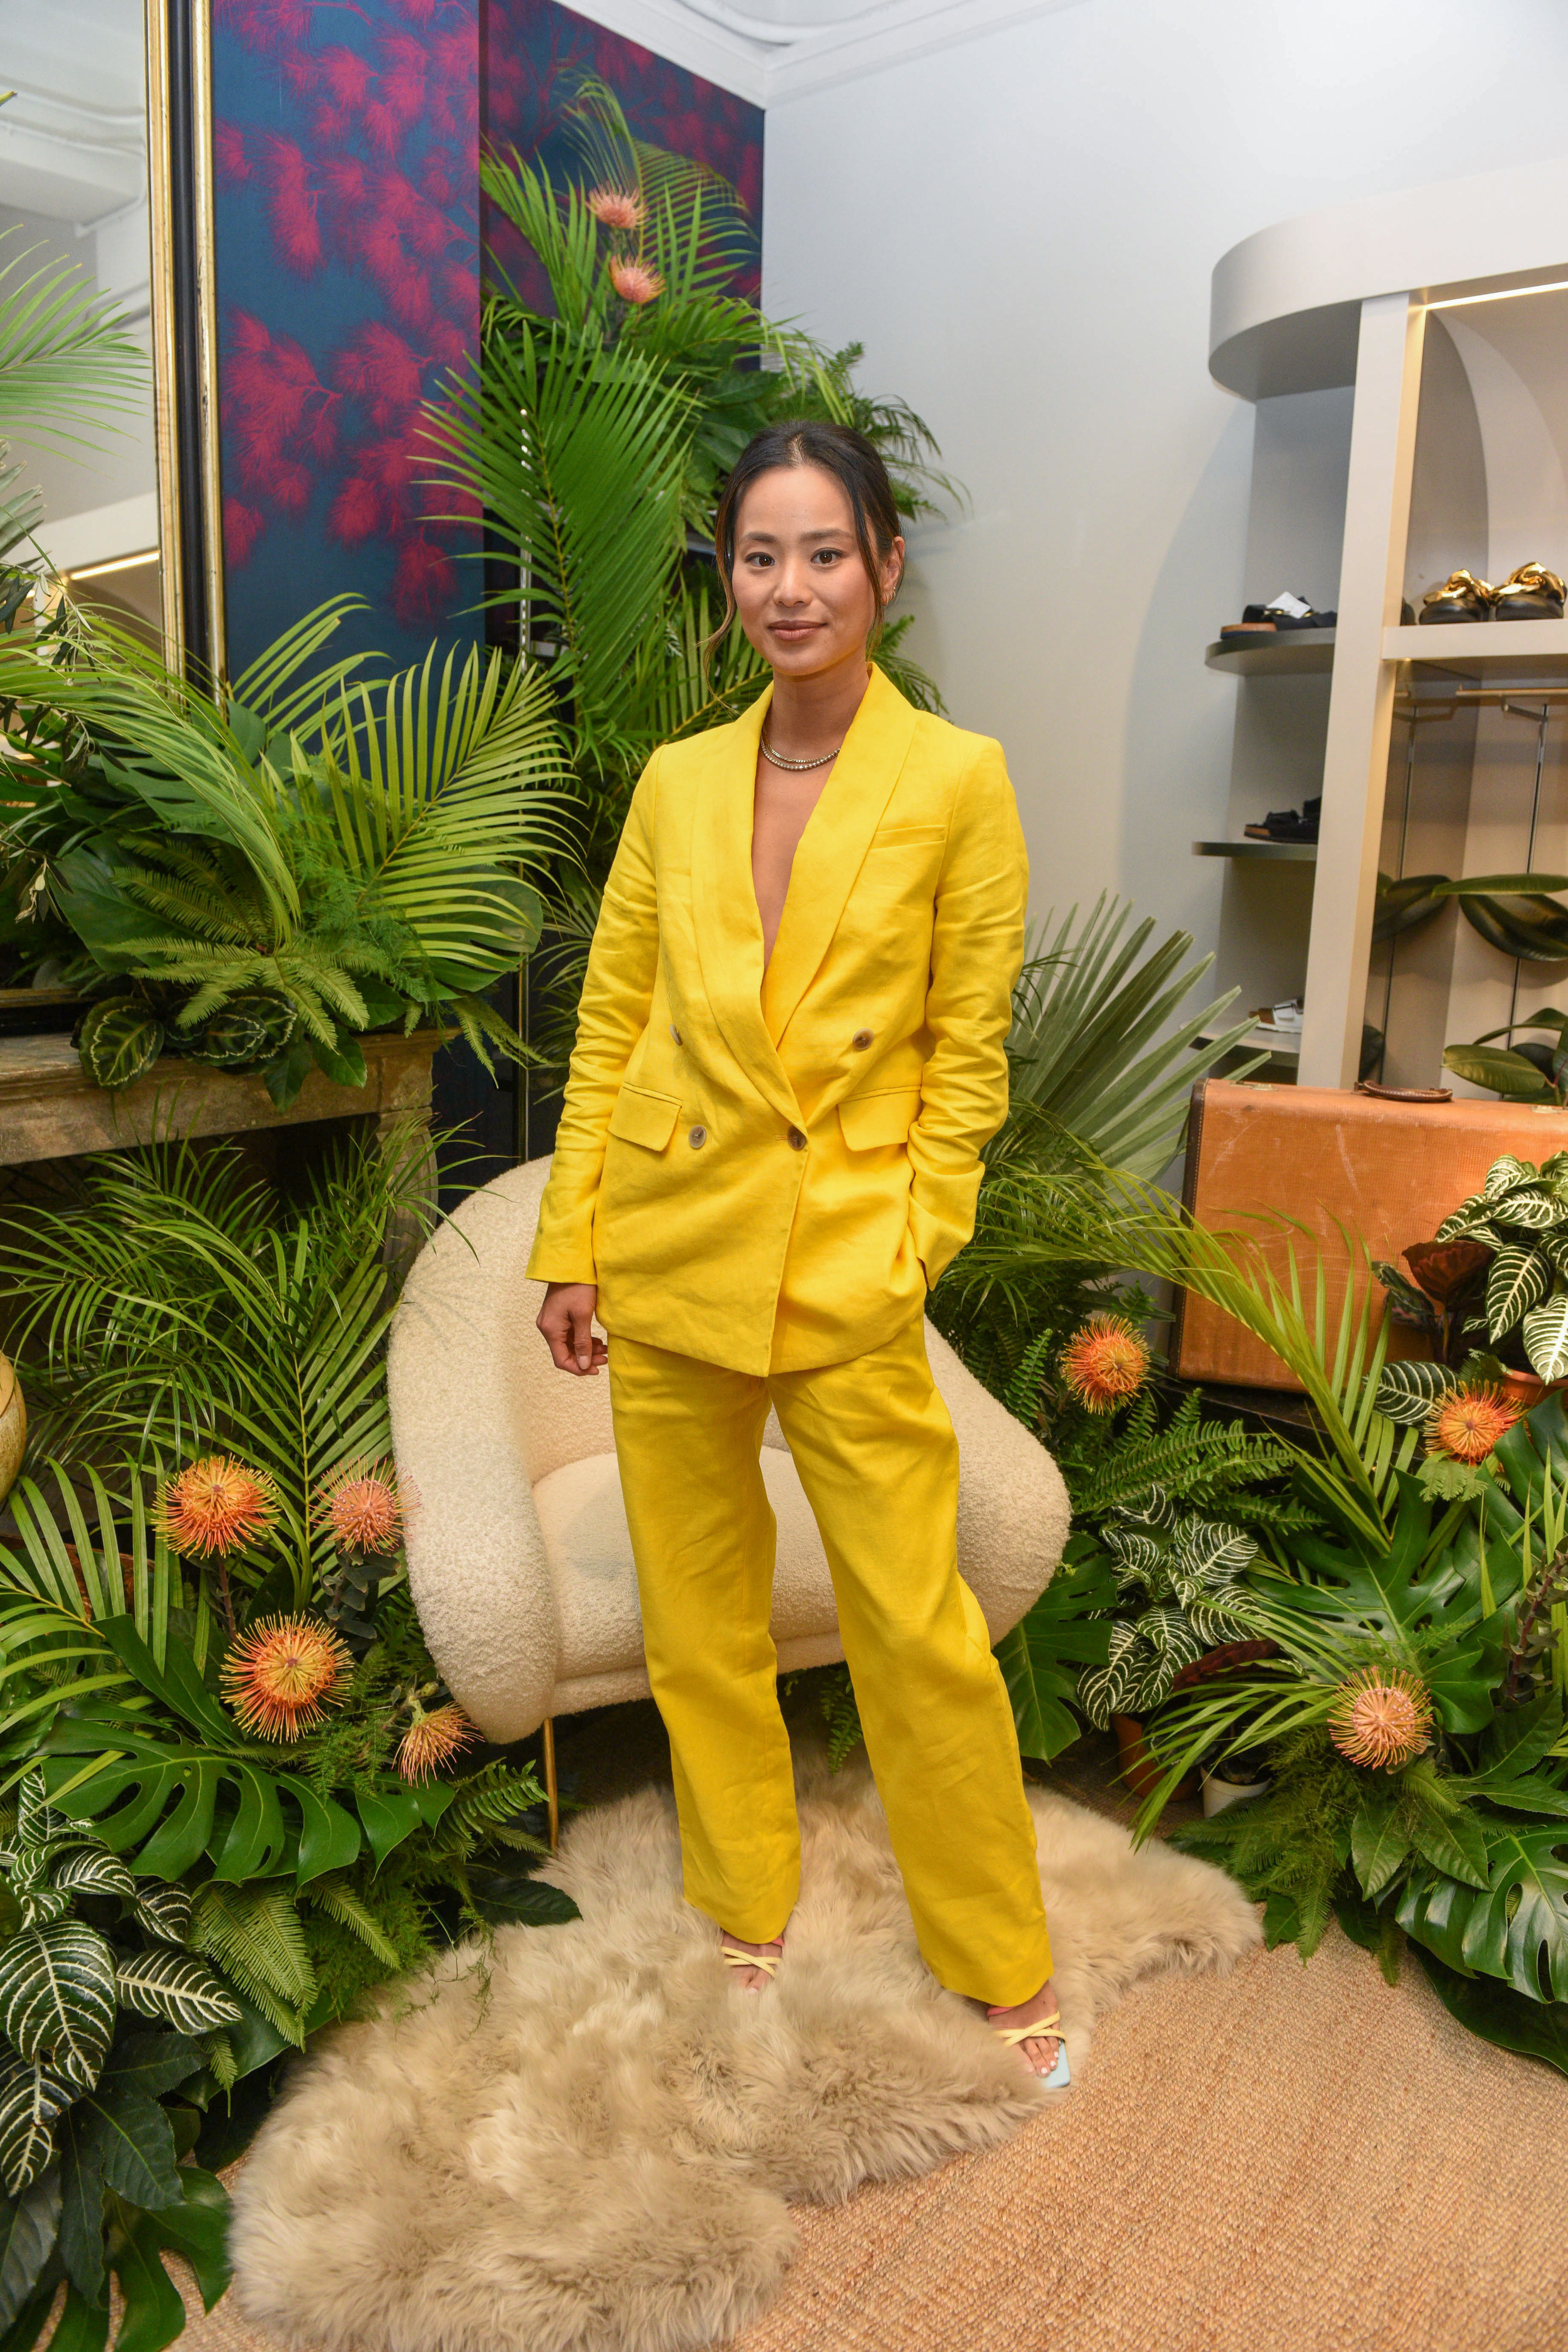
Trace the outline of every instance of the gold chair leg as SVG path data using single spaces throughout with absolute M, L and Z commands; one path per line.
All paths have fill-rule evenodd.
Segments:
M 550 1849 L 552 1853 L 557 1850 L 559 1836 L 559 1804 L 553 1722 L 548 1716 L 542 1722 L 542 1749 L 548 1811 L 548 1831 Z

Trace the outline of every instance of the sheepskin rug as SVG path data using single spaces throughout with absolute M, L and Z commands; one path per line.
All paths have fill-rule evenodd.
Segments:
M 297 2068 L 237 2179 L 231 2250 L 245 2316 L 307 2352 L 679 2352 L 723 2340 L 767 2305 L 792 2255 L 791 2201 L 842 2201 L 863 2182 L 927 2172 L 958 2153 L 991 2147 L 1076 2092 L 1043 2092 L 991 2033 L 981 2010 L 940 1990 L 920 1960 L 879 1806 L 867 1775 L 802 1783 L 803 1889 L 775 1984 L 765 1995 L 742 1992 L 719 1960 L 715 1928 L 682 1900 L 673 1804 L 651 1790 L 577 1820 L 547 1874 L 576 1900 L 583 1917 L 566 1926 L 506 1929 L 393 1990 L 375 2020 L 336 2030 Z M 1258 1937 L 1253 1908 L 1220 1872 L 1155 1844 L 1136 1853 L 1121 1827 L 1062 1800 L 1031 1790 L 1069 2060 L 1080 2071 L 1098 2020 L 1138 1979 L 1161 1969 L 1228 1969 Z

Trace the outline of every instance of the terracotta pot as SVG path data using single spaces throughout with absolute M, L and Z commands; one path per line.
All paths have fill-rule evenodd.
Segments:
M 1164 1769 L 1149 1751 L 1142 1720 L 1113 1713 L 1110 1719 L 1117 1740 L 1121 1778 L 1140 1800 L 1150 1795 L 1163 1779 Z M 1198 1784 L 1195 1772 L 1187 1773 L 1173 1793 L 1178 1797 L 1190 1795 Z
M 22 1391 L 9 1360 L 0 1355 L 0 1502 L 6 1496 L 20 1470 L 26 1443 L 26 1412 Z
M 1568 1380 L 1562 1379 L 1547 1382 L 1531 1371 L 1510 1370 L 1505 1372 L 1500 1384 L 1508 1397 L 1528 1412 L 1540 1403 L 1549 1395 L 1557 1393 L 1568 1387 Z

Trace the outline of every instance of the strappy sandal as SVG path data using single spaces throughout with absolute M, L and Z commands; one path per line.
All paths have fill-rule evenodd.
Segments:
M 1047 2018 L 1019 2027 L 992 2029 L 1000 2042 L 1011 2049 L 1031 2040 L 1056 2039 L 1058 2042 L 1058 2057 L 1049 2074 L 1036 2075 L 1045 2088 L 1066 2087 L 1071 2081 L 1065 2041 L 1060 2034 L 1060 2013 L 1058 2009 Z
M 720 1949 L 721 1958 L 726 1965 L 732 1968 L 755 1968 L 763 1972 L 771 1982 L 784 1955 L 783 1937 L 772 1940 L 779 1945 L 777 1952 L 765 1950 L 760 1953 L 744 1950 L 727 1943 L 721 1943 Z

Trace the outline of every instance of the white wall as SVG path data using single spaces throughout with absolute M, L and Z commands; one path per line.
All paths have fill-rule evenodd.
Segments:
M 1220 862 L 1192 859 L 1190 841 L 1226 829 L 1236 686 L 1203 667 L 1202 646 L 1248 597 L 1296 584 L 1319 604 L 1332 593 L 1319 579 L 1244 579 L 1253 410 L 1212 383 L 1205 367 L 1210 269 L 1224 249 L 1268 223 L 1351 198 L 1568 152 L 1568 8 L 1562 0 L 1079 0 L 1081 4 L 828 89 L 769 105 L 766 130 L 764 304 L 832 342 L 864 341 L 866 385 L 901 393 L 929 419 L 973 503 L 963 520 L 919 534 L 908 593 L 921 618 L 910 643 L 938 677 L 955 720 L 1004 740 L 1031 843 L 1036 911 L 1111 887 L 1213 945 L 1223 882 Z

